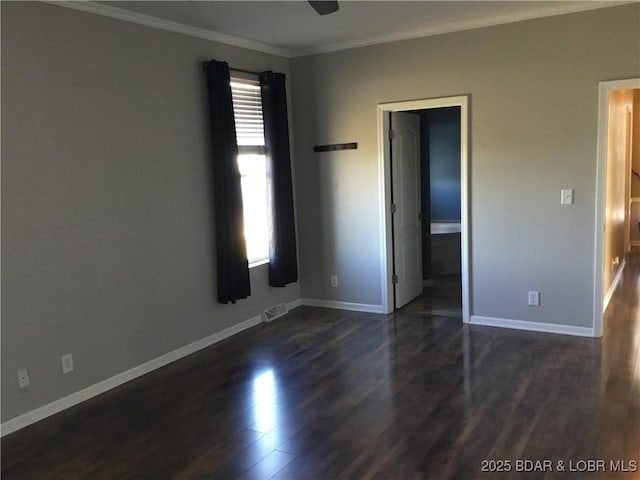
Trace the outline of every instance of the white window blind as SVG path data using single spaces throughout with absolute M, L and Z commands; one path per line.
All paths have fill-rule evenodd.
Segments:
M 255 80 L 232 78 L 231 83 L 233 106 L 237 140 L 240 154 L 264 154 L 265 150 L 264 128 L 262 110 L 261 94 L 259 82 Z
M 269 251 L 267 196 L 267 175 L 264 131 L 261 96 L 259 82 L 255 80 L 232 77 L 231 83 L 233 106 L 239 154 L 237 160 L 240 173 L 243 202 L 244 224 L 244 231 L 247 248 L 247 254 L 250 266 L 255 266 L 268 261 Z

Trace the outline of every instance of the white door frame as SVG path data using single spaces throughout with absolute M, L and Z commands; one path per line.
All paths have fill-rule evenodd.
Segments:
M 599 82 L 598 119 L 597 154 L 596 177 L 596 189 L 594 250 L 595 254 L 594 264 L 593 319 L 594 337 L 603 337 L 603 316 L 610 297 L 605 300 L 605 295 L 603 289 L 604 247 L 604 240 L 607 170 L 608 131 L 609 94 L 615 90 L 640 88 L 640 78 Z
M 389 127 L 389 112 L 418 110 L 448 107 L 460 107 L 461 111 L 461 242 L 462 311 L 463 323 L 469 323 L 470 317 L 469 234 L 469 187 L 468 158 L 469 130 L 468 125 L 469 117 L 468 113 L 469 99 L 468 95 L 457 96 L 429 99 L 383 103 L 377 105 L 378 151 L 378 170 L 380 197 L 379 211 L 380 217 L 380 248 L 381 270 L 382 308 L 383 313 L 390 313 L 394 310 L 392 277 L 393 269 L 392 232 L 391 199 L 390 149 L 391 145 L 388 133 Z

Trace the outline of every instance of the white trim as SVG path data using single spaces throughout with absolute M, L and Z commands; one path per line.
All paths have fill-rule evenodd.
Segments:
M 263 43 L 217 32 L 210 30 L 199 28 L 120 8 L 88 1 L 65 1 L 43 0 L 44 3 L 117 19 L 150 27 L 229 45 L 261 52 L 286 58 L 292 58 L 292 51 Z
M 393 268 L 392 234 L 390 226 L 392 221 L 390 208 L 391 200 L 390 164 L 385 160 L 390 151 L 390 145 L 387 133 L 390 127 L 389 117 L 378 105 L 377 118 L 378 144 L 378 173 L 379 203 L 380 229 L 379 233 L 380 243 L 380 261 L 382 312 L 388 314 L 394 311 L 393 286 L 391 282 L 391 275 Z
M 622 279 L 624 269 L 626 265 L 626 260 L 623 260 L 614 277 L 608 291 L 604 297 L 603 302 L 603 307 L 602 313 L 604 314 L 606 310 L 615 291 Z
M 473 315 L 470 320 L 469 324 L 486 326 L 547 333 L 570 335 L 575 336 L 590 337 L 594 337 L 594 329 L 589 327 L 583 327 L 535 322 L 489 317 L 479 316 Z
M 380 228 L 380 245 L 382 300 L 382 312 L 387 313 L 393 312 L 393 285 L 391 280 L 392 268 L 391 213 L 388 207 L 391 196 L 389 151 L 390 143 L 389 137 L 386 133 L 389 128 L 388 112 L 415 110 L 459 106 L 461 110 L 461 179 L 461 262 L 462 292 L 462 317 L 464 323 L 469 323 L 470 317 L 470 295 L 471 291 L 469 269 L 470 264 L 469 255 L 470 248 L 469 239 L 469 177 L 468 173 L 469 165 L 468 157 L 469 107 L 469 95 L 462 95 L 442 98 L 382 103 L 377 105 L 378 145 L 378 166 L 380 201 L 379 206 Z
M 469 271 L 470 267 L 469 253 L 470 249 L 469 222 L 469 204 L 470 200 L 469 193 L 469 163 L 468 159 L 469 155 L 468 145 L 469 139 L 469 113 L 468 96 L 461 97 L 461 208 L 461 266 L 462 308 L 463 322 L 467 324 L 470 320 L 470 298 L 471 292 Z
M 299 307 L 302 306 L 302 299 L 299 298 L 291 302 L 289 302 L 285 304 L 289 312 L 294 309 Z
M 302 305 L 309 306 L 337 309 L 371 313 L 383 313 L 382 305 L 365 304 L 348 302 L 326 300 L 303 298 L 301 299 Z
M 389 35 L 327 45 L 293 50 L 290 56 L 295 57 L 326 53 L 393 42 L 437 35 L 512 23 L 540 18 L 555 16 L 623 5 L 636 2 L 624 1 L 609 1 L 607 2 L 593 2 L 571 3 L 550 8 L 546 7 L 527 12 L 516 13 L 495 17 L 490 19 L 459 21 L 418 30 L 411 32 L 398 33 Z
M 0 427 L 0 436 L 4 436 L 92 398 L 118 386 L 142 376 L 168 364 L 201 350 L 254 326 L 262 322 L 262 316 L 258 315 L 247 320 L 189 344 L 102 381 L 38 408 L 2 423 Z M 294 308 L 299 305 L 298 300 L 287 304 L 287 307 Z
M 270 259 L 269 258 L 265 258 L 263 259 L 259 259 L 251 261 L 248 263 L 249 269 L 256 268 L 256 267 L 270 263 Z
M 596 337 L 602 337 L 603 331 L 604 291 L 603 283 L 604 255 L 604 233 L 605 223 L 607 152 L 608 148 L 608 119 L 609 93 L 616 90 L 640 88 L 640 78 L 599 82 L 597 151 L 595 201 L 594 250 L 593 328 Z

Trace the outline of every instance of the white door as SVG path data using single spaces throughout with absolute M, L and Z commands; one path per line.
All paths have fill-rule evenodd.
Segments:
M 402 112 L 392 112 L 391 117 L 392 138 L 391 143 L 392 195 L 395 212 L 393 216 L 394 264 L 396 278 L 395 289 L 395 307 L 400 308 L 421 294 L 423 285 L 422 274 L 420 161 L 420 124 L 419 115 Z

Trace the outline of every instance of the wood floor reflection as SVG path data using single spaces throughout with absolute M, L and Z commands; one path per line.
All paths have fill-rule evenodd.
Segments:
M 481 472 L 483 460 L 563 460 L 597 459 L 630 461 L 640 459 L 640 388 L 639 257 L 630 258 L 622 283 L 607 314 L 604 340 L 462 325 L 458 318 L 428 313 L 414 305 L 388 316 L 303 307 L 276 321 L 259 326 L 2 439 L 2 479 L 359 479 L 590 478 L 585 472 L 518 472 L 492 473 Z M 639 478 L 638 473 L 613 474 L 596 472 L 594 478 Z

